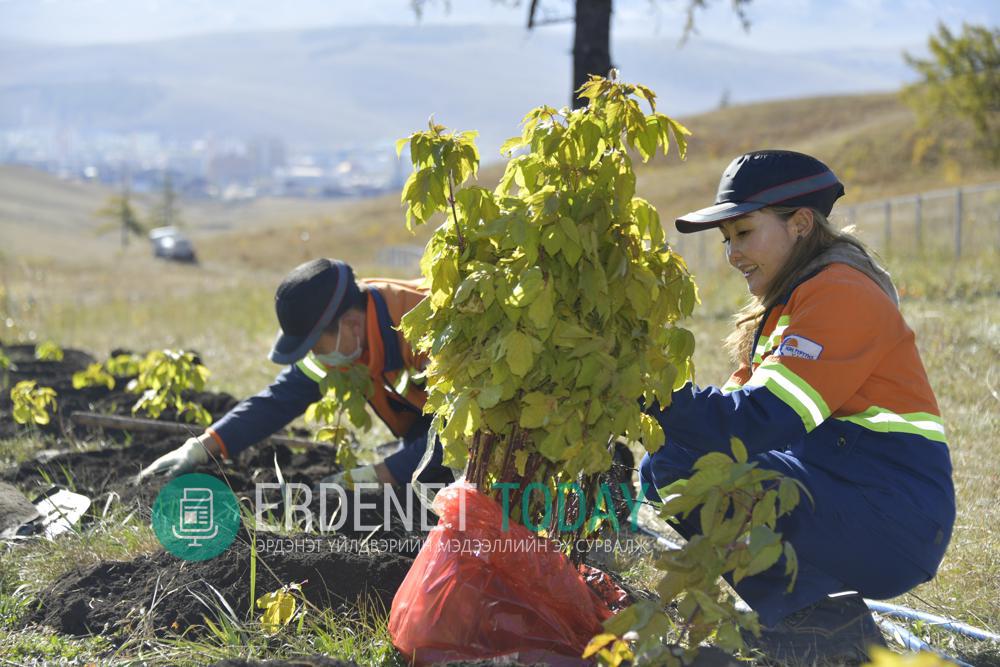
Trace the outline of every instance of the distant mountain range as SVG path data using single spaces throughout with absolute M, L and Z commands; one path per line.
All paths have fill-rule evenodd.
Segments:
M 212 35 L 125 45 L 55 46 L 7 42 L 0 46 L 0 128 L 59 125 L 87 130 L 155 130 L 167 136 L 277 136 L 294 145 L 328 147 L 389 141 L 426 126 L 428 117 L 455 129 L 479 129 L 485 156 L 516 131 L 525 111 L 543 102 L 558 107 L 568 103 L 571 65 L 569 41 L 565 32 L 540 30 L 530 33 L 515 27 L 416 26 L 359 27 Z M 897 50 L 816 52 L 778 55 L 695 40 L 680 48 L 670 37 L 617 40 L 611 51 L 624 79 L 644 83 L 660 93 L 660 109 L 675 116 L 715 108 L 725 96 L 732 103 L 805 96 L 895 89 L 913 76 Z

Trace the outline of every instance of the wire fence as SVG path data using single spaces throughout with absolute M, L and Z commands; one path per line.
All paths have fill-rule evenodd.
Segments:
M 856 234 L 882 257 L 898 257 L 955 258 L 980 256 L 1000 249 L 1000 182 L 981 185 L 929 191 L 835 208 L 831 220 L 837 227 L 856 226 Z M 699 272 L 724 266 L 726 262 L 720 235 L 708 233 L 678 235 L 669 220 L 665 220 L 669 243 L 683 255 Z M 381 265 L 409 271 L 418 275 L 423 246 L 408 244 L 383 248 L 375 260 Z
M 1000 182 L 975 186 L 931 191 L 846 207 L 842 213 L 848 224 L 854 224 L 865 234 L 866 240 L 884 255 L 937 255 L 950 254 L 956 259 L 994 250 L 1000 245 Z
M 1000 182 L 981 185 L 929 191 L 835 208 L 831 221 L 837 226 L 855 225 L 861 239 L 884 257 L 973 257 L 1000 249 Z M 711 234 L 673 235 L 670 242 L 683 255 L 702 267 L 726 261 L 717 237 Z

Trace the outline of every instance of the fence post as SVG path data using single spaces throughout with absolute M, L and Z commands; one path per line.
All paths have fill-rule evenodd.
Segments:
M 892 203 L 890 199 L 885 201 L 884 208 L 885 217 L 884 215 L 884 238 L 883 251 L 886 255 L 890 254 L 891 242 L 892 207 Z
M 922 198 L 920 194 L 917 194 L 915 198 L 915 233 L 918 251 L 922 254 L 923 252 L 923 232 L 922 209 Z
M 955 258 L 957 259 L 961 256 L 962 248 L 962 235 L 963 213 L 963 196 L 961 188 L 957 188 L 956 193 L 955 220 Z

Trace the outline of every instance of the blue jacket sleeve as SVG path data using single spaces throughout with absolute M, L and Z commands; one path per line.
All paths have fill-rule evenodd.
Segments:
M 318 384 L 307 376 L 297 367 L 293 365 L 284 369 L 268 387 L 256 395 L 241 402 L 210 427 L 224 444 L 229 456 L 234 457 L 241 451 L 276 432 L 304 412 L 308 406 L 320 399 Z
M 706 452 L 712 451 L 731 452 L 730 438 L 734 436 L 740 438 L 751 455 L 775 449 L 784 449 L 804 436 L 806 432 L 802 420 L 796 412 L 764 387 L 745 388 L 729 393 L 714 387 L 700 388 L 690 383 L 673 393 L 670 407 L 662 409 L 655 403 L 645 411 L 659 421 L 667 437 L 690 449 Z

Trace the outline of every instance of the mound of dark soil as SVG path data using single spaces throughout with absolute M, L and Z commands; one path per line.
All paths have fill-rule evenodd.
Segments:
M 205 631 L 204 618 L 214 619 L 227 604 L 239 619 L 249 618 L 251 545 L 244 531 L 224 554 L 205 562 L 188 562 L 162 551 L 123 562 L 105 562 L 67 572 L 39 596 L 40 605 L 27 622 L 48 625 L 63 633 L 74 635 L 99 634 L 124 638 L 133 630 L 163 635 Z M 58 391 L 59 412 L 44 432 L 57 449 L 0 473 L 0 480 L 40 492 L 57 483 L 92 498 L 94 510 L 81 523 L 85 529 L 111 496 L 149 520 L 153 501 L 167 480 L 161 477 L 136 483 L 137 473 L 157 458 L 180 445 L 186 437 L 141 431 L 129 436 L 110 430 L 101 441 L 121 444 L 92 451 L 71 451 L 85 432 L 67 420 L 71 411 L 82 410 L 128 415 L 136 397 L 124 391 L 124 380 L 113 390 L 99 388 L 72 389 L 72 373 L 86 368 L 95 359 L 80 351 L 66 349 L 63 362 L 35 362 L 33 345 L 4 348 L 18 369 L 9 376 L 10 385 L 22 379 L 33 379 Z M 335 535 L 302 535 L 296 548 L 257 551 L 255 597 L 290 583 L 301 583 L 303 596 L 316 607 L 348 612 L 357 610 L 360 599 L 367 598 L 377 607 L 388 609 L 412 562 L 423 533 L 409 533 L 394 512 L 388 527 L 353 529 L 351 520 Z M 254 506 L 259 483 L 299 483 L 310 489 L 338 469 L 334 462 L 334 449 L 320 444 L 300 450 L 281 445 L 264 445 L 245 451 L 236 462 L 214 462 L 198 470 L 222 478 L 249 508 Z M 268 663 L 229 661 L 218 665 L 310 665 L 338 667 L 347 663 L 318 656 Z M 218 418 L 237 402 L 224 393 L 192 396 Z M 12 422 L 8 392 L 0 392 L 0 438 L 12 436 L 24 429 Z M 359 551 L 358 543 L 387 539 L 406 545 L 403 552 Z M 384 524 L 382 504 L 376 501 L 360 512 L 362 525 Z M 282 517 L 280 492 L 270 489 L 266 502 L 276 503 L 272 516 Z M 424 509 L 423 524 L 434 524 L 437 518 Z M 257 533 L 258 544 L 279 537 Z M 174 420 L 174 414 L 163 414 L 162 420 Z M 318 499 L 314 499 L 311 509 L 318 510 Z
M 48 426 L 40 427 L 44 433 L 57 434 L 62 431 L 60 414 L 64 414 L 63 397 L 74 395 L 80 403 L 86 404 L 110 393 L 106 388 L 90 390 L 77 390 L 72 387 L 72 374 L 82 370 L 95 361 L 91 355 L 78 350 L 64 350 L 64 357 L 62 361 L 40 361 L 35 359 L 35 345 L 15 345 L 0 349 L 12 362 L 11 368 L 6 371 L 7 383 L 11 387 L 23 380 L 35 380 L 39 386 L 47 386 L 56 390 L 59 410 Z M 8 391 L 2 391 L 0 395 L 0 438 L 13 437 L 26 427 L 14 423 L 11 413 L 12 402 Z M 5 372 L 0 369 L 0 376 Z M 70 409 L 87 409 L 78 407 Z
M 101 507 L 112 494 L 123 505 L 136 509 L 143 518 L 149 519 L 153 502 L 161 489 L 169 480 L 162 477 L 152 477 L 137 483 L 138 472 L 158 457 L 180 444 L 176 436 L 160 437 L 146 442 L 138 438 L 129 447 L 113 447 L 95 451 L 55 453 L 0 472 L 0 481 L 15 484 L 24 489 L 42 491 L 56 483 L 90 497 L 96 507 Z M 225 481 L 238 497 L 246 499 L 248 508 L 256 505 L 257 484 L 271 484 L 262 495 L 264 501 L 276 505 L 272 512 L 279 517 L 283 516 L 282 494 L 275 486 L 279 481 L 275 461 L 286 484 L 297 483 L 311 489 L 325 477 L 337 471 L 332 447 L 317 445 L 296 453 L 284 445 L 268 445 L 252 448 L 243 453 L 236 462 L 212 463 L 197 469 Z M 350 519 L 337 531 L 344 536 L 358 538 L 366 536 L 370 531 L 363 526 L 384 525 L 384 503 L 376 496 L 361 509 L 359 521 L 355 529 L 352 507 L 343 508 Z M 397 513 L 392 512 L 388 527 L 377 531 L 378 538 L 404 538 L 410 536 Z M 437 518 L 414 498 L 410 500 L 414 511 L 422 513 L 426 525 L 434 525 Z M 314 516 L 320 516 L 319 500 L 315 497 L 310 506 Z M 402 553 L 414 557 L 416 550 L 411 543 Z M 415 514 L 416 526 L 420 525 L 420 514 Z
M 2 348 L 15 367 L 9 372 L 8 385 L 28 378 L 57 390 L 58 411 L 49 425 L 41 429 L 52 441 L 56 449 L 46 452 L 37 459 L 0 473 L 0 480 L 18 484 L 23 488 L 47 488 L 53 484 L 63 485 L 97 500 L 114 492 L 124 501 L 136 500 L 148 507 L 166 480 L 150 479 L 139 486 L 134 484 L 139 471 L 160 456 L 182 444 L 185 437 L 141 430 L 127 436 L 123 431 L 108 430 L 106 441 L 117 442 L 126 446 L 83 452 L 66 449 L 67 444 L 76 444 L 76 436 L 85 435 L 84 428 L 71 424 L 67 417 L 77 409 L 130 416 L 136 396 L 123 390 L 127 379 L 119 379 L 113 391 L 104 387 L 72 388 L 72 375 L 95 361 L 92 356 L 79 350 L 65 349 L 63 361 L 35 361 L 33 345 L 16 345 Z M 199 471 L 226 478 L 236 493 L 252 493 L 255 482 L 276 481 L 275 461 L 280 467 L 286 481 L 312 484 L 340 469 L 333 463 L 334 449 L 318 445 L 300 454 L 282 446 L 257 447 L 245 452 L 235 464 L 210 464 Z M 218 419 L 238 402 L 228 394 L 199 393 L 190 395 Z M 0 391 L 0 438 L 13 436 L 29 428 L 13 423 L 9 393 Z M 169 422 L 176 416 L 167 411 L 160 418 Z M 192 435 L 202 432 L 200 426 L 191 425 Z
M 29 377 L 46 386 L 52 386 L 59 394 L 59 413 L 45 432 L 56 448 L 44 452 L 37 458 L 0 472 L 0 481 L 15 484 L 27 492 L 41 492 L 56 484 L 88 496 L 99 509 L 110 498 L 136 510 L 148 520 L 153 502 L 167 480 L 159 476 L 136 483 L 139 471 L 160 456 L 182 444 L 185 435 L 166 435 L 153 431 L 138 431 L 128 436 L 120 431 L 108 431 L 102 441 L 122 444 L 91 451 L 73 451 L 66 446 L 77 446 L 82 430 L 65 419 L 76 408 L 108 413 L 129 414 L 135 396 L 119 389 L 89 388 L 78 390 L 72 388 L 72 374 L 93 362 L 92 356 L 76 350 L 66 350 L 61 362 L 34 361 L 34 346 L 26 345 L 4 348 L 18 369 L 11 374 L 11 383 Z M 312 488 L 324 478 L 340 470 L 335 463 L 335 448 L 317 444 L 303 449 L 292 449 L 283 445 L 262 445 L 248 449 L 233 462 L 211 462 L 197 470 L 223 479 L 239 497 L 249 499 L 248 508 L 253 506 L 258 484 L 274 484 L 280 481 Z M 229 394 L 204 394 L 192 396 L 217 417 L 235 405 L 235 400 Z M 9 395 L 0 394 L 0 438 L 26 429 L 12 422 Z M 363 525 L 383 524 L 383 513 L 380 507 L 362 510 Z M 407 532 L 394 516 L 388 529 L 379 531 L 379 537 L 405 537 Z M 266 502 L 278 504 L 274 512 L 281 517 L 281 492 L 271 488 Z M 352 530 L 353 522 L 349 521 L 340 532 L 350 537 L 364 537 L 368 531 Z M 201 427 L 192 425 L 191 435 L 201 432 Z M 318 514 L 318 498 L 313 501 L 312 509 Z M 433 515 L 425 511 L 429 523 L 435 523 Z M 84 526 L 94 518 L 89 514 L 83 521 Z M 161 419 L 168 420 L 172 417 L 166 413 Z M 410 557 L 416 550 L 408 547 Z
M 251 548 L 242 534 L 228 550 L 218 557 L 202 562 L 183 561 L 166 552 L 143 556 L 127 562 L 107 562 L 65 574 L 40 596 L 41 605 L 28 621 L 49 626 L 63 633 L 75 635 L 126 633 L 133 629 L 148 629 L 159 635 L 189 631 L 198 632 L 204 625 L 203 617 L 217 618 L 221 595 L 240 619 L 246 618 L 250 607 L 250 572 Z M 369 598 L 377 609 L 388 609 L 412 562 L 409 558 L 390 553 L 360 554 L 341 550 L 344 538 L 311 536 L 309 540 L 316 540 L 316 549 L 278 553 L 257 552 L 255 596 L 260 596 L 290 583 L 302 583 L 302 593 L 309 602 L 322 609 L 331 608 L 345 612 L 356 609 L 360 599 Z
M 49 452 L 35 460 L 28 461 L 0 473 L 0 480 L 28 487 L 46 487 L 53 483 L 69 486 L 93 499 L 114 491 L 125 503 L 134 499 L 150 506 L 166 480 L 162 478 L 149 478 L 140 485 L 136 484 L 138 473 L 157 458 L 182 444 L 183 436 L 139 432 L 128 447 L 110 447 L 102 450 Z M 335 451 L 321 444 L 297 454 L 281 444 L 248 449 L 235 463 L 211 463 L 197 470 L 225 479 L 236 493 L 253 493 L 255 482 L 272 482 L 277 481 L 276 460 L 286 482 L 314 483 L 340 469 L 333 463 Z

